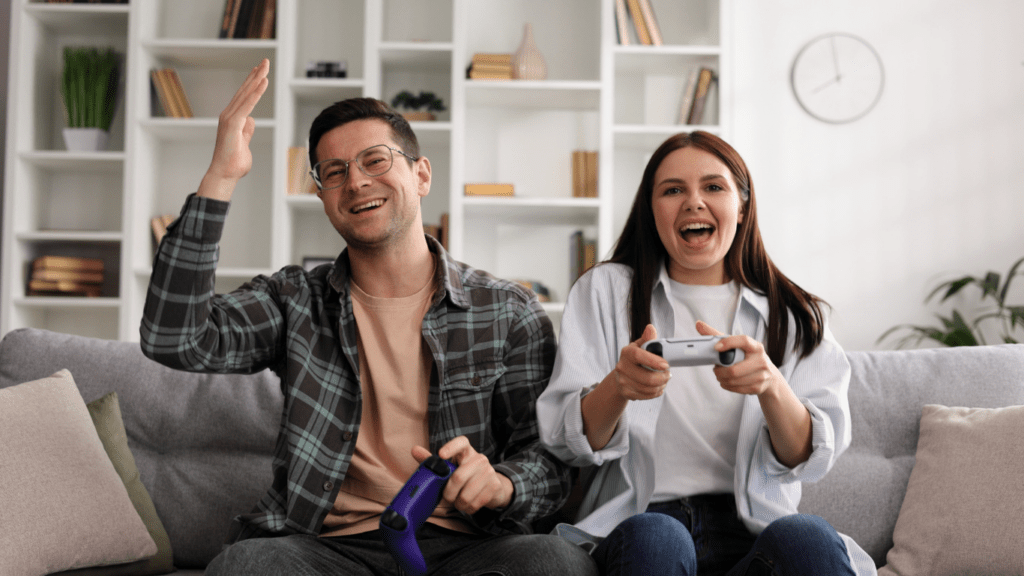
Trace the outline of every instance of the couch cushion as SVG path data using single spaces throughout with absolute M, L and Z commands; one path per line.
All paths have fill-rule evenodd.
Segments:
M 71 369 L 83 397 L 89 402 L 116 390 L 131 450 L 142 480 L 170 537 L 176 567 L 204 567 L 221 549 L 234 516 L 251 511 L 272 482 L 272 455 L 284 402 L 277 376 L 267 370 L 254 375 L 223 375 L 195 374 L 168 369 L 144 357 L 137 343 L 110 341 L 27 328 L 8 332 L 0 345 L 0 388 L 48 375 L 64 367 Z
M 157 548 L 129 498 L 127 491 L 105 451 L 84 403 L 69 372 L 63 369 L 53 375 L 0 390 L 0 553 L 0 573 L 21 576 L 39 576 L 56 571 L 89 566 L 130 562 L 156 554 Z
M 1024 444 L 1020 441 L 1024 430 L 1024 406 L 987 409 L 926 405 L 923 410 L 916 460 L 894 532 L 894 548 L 888 552 L 886 566 L 879 571 L 879 576 L 949 576 L 963 574 L 1016 574 L 1024 564 L 1024 549 L 1019 545 L 1024 530 Z
M 1024 345 L 1001 345 L 997 346 L 895 351 L 847 352 L 852 371 L 849 395 L 852 418 L 852 443 L 827 476 L 818 483 L 804 484 L 800 511 L 824 517 L 839 531 L 849 535 L 865 549 L 879 566 L 884 564 L 887 551 L 892 547 L 892 535 L 915 459 L 921 410 L 927 404 L 992 408 L 1024 403 Z
M 105 451 L 122 481 L 135 508 L 157 546 L 156 555 L 133 562 L 119 565 L 77 569 L 56 574 L 72 576 L 152 576 L 174 572 L 172 552 L 169 538 L 149 495 L 141 481 L 134 459 L 127 444 L 127 440 L 116 392 L 112 392 L 86 405 Z

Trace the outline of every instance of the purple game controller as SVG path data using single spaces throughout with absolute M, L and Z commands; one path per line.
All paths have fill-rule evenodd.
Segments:
M 455 469 L 455 465 L 436 456 L 431 456 L 424 460 L 382 514 L 380 521 L 380 528 L 384 542 L 401 569 L 410 576 L 424 576 L 428 570 L 416 539 L 416 532 L 430 516 L 441 500 L 443 490 Z
M 686 339 L 669 338 L 652 340 L 644 344 L 642 348 L 664 358 L 672 366 L 696 366 L 714 364 L 721 366 L 730 366 L 744 359 L 744 351 L 739 349 L 730 349 L 719 352 L 713 349 L 722 336 L 706 336 Z

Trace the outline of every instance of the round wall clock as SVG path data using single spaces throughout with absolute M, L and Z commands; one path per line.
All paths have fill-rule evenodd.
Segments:
M 838 124 L 852 122 L 866 115 L 879 101 L 883 91 L 884 81 L 884 71 L 881 59 L 873 47 L 861 38 L 845 33 L 829 33 L 812 39 L 800 49 L 794 60 L 791 72 L 791 85 L 798 103 L 809 115 L 823 122 Z

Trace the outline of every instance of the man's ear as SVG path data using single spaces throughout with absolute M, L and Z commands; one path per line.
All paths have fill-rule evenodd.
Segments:
M 422 155 L 414 164 L 414 169 L 418 184 L 418 193 L 421 198 L 429 194 L 431 182 L 431 167 L 429 159 Z

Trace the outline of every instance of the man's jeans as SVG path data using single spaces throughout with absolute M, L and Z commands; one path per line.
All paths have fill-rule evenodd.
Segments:
M 485 536 L 465 534 L 444 529 L 428 523 L 419 531 L 418 540 L 430 573 L 440 575 L 475 575 L 526 576 L 530 575 L 597 576 L 597 568 L 592 558 L 579 547 L 555 535 L 527 535 Z M 399 569 L 381 539 L 379 531 L 345 537 L 321 538 L 311 535 L 302 535 L 244 540 L 228 547 L 212 561 L 206 571 L 207 576 L 240 575 L 250 576 L 399 575 Z
M 822 576 L 854 576 L 844 543 L 832 526 L 820 517 L 800 514 L 784 517 L 772 523 L 758 536 L 752 535 L 738 517 L 733 494 L 718 494 L 697 496 L 662 504 L 651 505 L 646 512 L 623 521 L 593 552 L 604 575 L 711 576 Z

